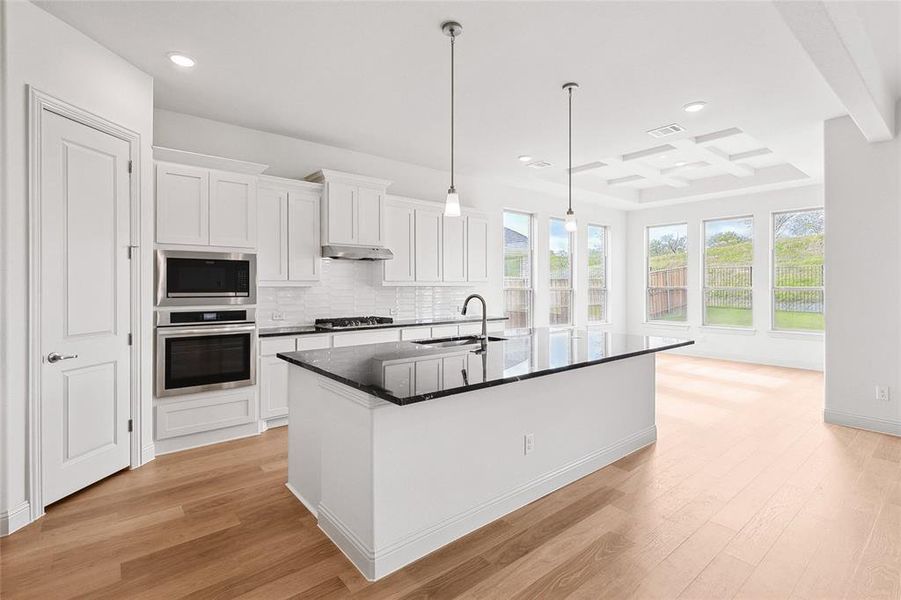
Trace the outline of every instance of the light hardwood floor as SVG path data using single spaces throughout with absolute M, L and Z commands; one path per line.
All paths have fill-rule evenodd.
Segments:
M 457 598 L 901 598 L 901 439 L 822 423 L 822 375 L 812 372 L 658 354 L 657 378 L 659 439 L 656 444 L 510 514 L 375 584 L 367 583 L 318 529 L 314 519 L 286 490 L 286 438 L 284 428 L 261 436 L 162 457 L 140 469 L 116 475 L 49 508 L 46 517 L 0 542 L 0 591 L 3 598 Z

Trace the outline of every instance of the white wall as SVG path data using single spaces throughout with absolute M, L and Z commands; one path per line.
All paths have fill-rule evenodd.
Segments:
M 154 145 L 269 164 L 267 174 L 299 179 L 322 168 L 329 168 L 393 180 L 388 193 L 442 203 L 449 183 L 446 172 L 270 133 L 235 126 L 224 123 L 164 110 L 156 110 L 154 121 Z M 475 287 L 486 296 L 490 315 L 503 312 L 502 275 L 502 210 L 506 208 L 534 213 L 537 219 L 537 266 L 535 326 L 548 324 L 547 287 L 548 260 L 546 251 L 549 217 L 563 217 L 566 207 L 566 198 L 514 187 L 486 179 L 456 176 L 456 186 L 461 195 L 462 204 L 488 213 L 490 218 L 490 257 L 489 284 Z M 626 212 L 574 200 L 574 208 L 583 226 L 577 241 L 577 278 L 583 277 L 586 267 L 587 234 L 584 226 L 587 222 L 611 226 L 611 248 L 610 319 L 612 326 L 624 325 L 626 312 L 625 289 L 625 234 Z M 575 312 L 577 325 L 585 324 L 587 312 L 587 286 L 577 284 Z
M 628 220 L 628 324 L 630 332 L 693 338 L 697 344 L 682 351 L 689 354 L 760 363 L 814 369 L 823 369 L 823 334 L 771 332 L 770 296 L 770 244 L 771 212 L 823 206 L 823 188 L 817 185 L 744 195 L 630 212 Z M 752 330 L 738 332 L 702 325 L 702 291 L 703 221 L 707 219 L 749 215 L 754 217 L 753 309 L 754 323 Z M 688 319 L 684 325 L 668 325 L 645 323 L 645 231 L 648 226 L 671 223 L 688 223 Z
M 0 455 L 3 464 L 0 494 L 0 516 L 14 515 L 13 526 L 20 525 L 21 511 L 28 501 L 26 485 L 26 453 L 28 276 L 27 133 L 27 84 L 140 134 L 142 161 L 140 165 L 143 227 L 141 244 L 147 246 L 152 238 L 152 205 L 147 201 L 151 198 L 152 78 L 69 26 L 27 1 L 0 2 L 3 13 L 2 47 L 3 59 L 2 79 L 5 91 L 2 115 L 5 130 L 0 151 L 3 157 L 2 199 L 0 225 L 2 229 L 2 312 L 0 318 L 0 365 L 3 404 Z M 150 295 L 152 270 L 151 255 L 145 252 L 141 266 L 145 288 L 142 335 L 143 363 L 142 397 L 145 408 L 142 437 L 148 444 L 152 439 L 152 420 L 150 411 L 151 351 L 152 332 Z
M 901 139 L 869 144 L 849 117 L 841 117 L 825 122 L 825 178 L 827 286 L 826 421 L 901 435 L 901 289 L 899 283 L 901 264 L 899 237 L 901 233 L 901 187 L 898 182 L 901 169 Z M 891 398 L 888 403 L 875 400 L 876 384 L 891 386 Z M 901 114 L 901 101 L 895 108 Z

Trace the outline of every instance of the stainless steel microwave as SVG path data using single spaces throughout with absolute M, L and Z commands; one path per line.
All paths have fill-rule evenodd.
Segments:
M 169 250 L 157 250 L 155 274 L 156 284 L 156 306 L 256 304 L 256 255 L 252 253 L 233 253 Z

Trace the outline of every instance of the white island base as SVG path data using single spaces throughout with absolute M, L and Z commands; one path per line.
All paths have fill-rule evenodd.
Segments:
M 656 441 L 654 354 L 647 354 L 400 406 L 294 365 L 290 368 L 288 487 L 316 517 L 323 532 L 343 551 L 368 580 L 376 580 L 485 525 L 545 495 Z M 534 445 L 527 453 L 525 436 L 533 435 Z

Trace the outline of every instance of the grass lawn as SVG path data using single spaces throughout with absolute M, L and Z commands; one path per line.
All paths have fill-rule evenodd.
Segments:
M 776 311 L 774 328 L 782 330 L 823 331 L 824 326 L 824 319 L 822 314 L 814 313 L 787 311 Z M 752 311 L 748 309 L 708 307 L 705 321 L 705 325 L 713 325 L 739 327 L 749 327 L 753 326 Z

